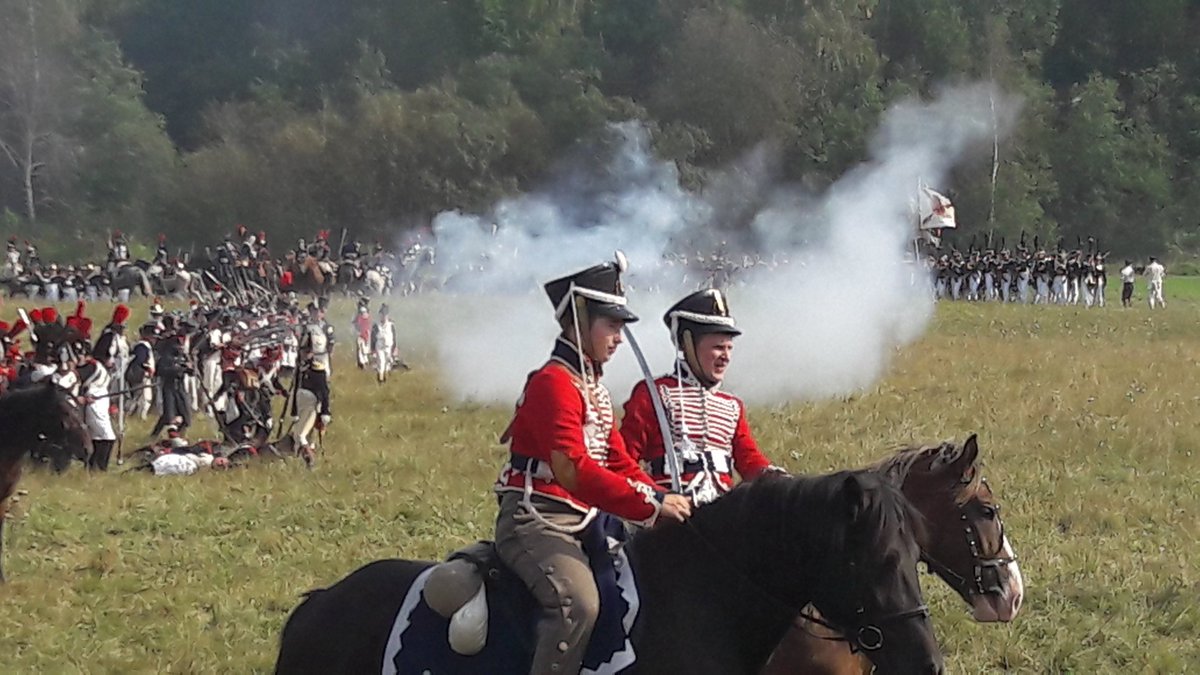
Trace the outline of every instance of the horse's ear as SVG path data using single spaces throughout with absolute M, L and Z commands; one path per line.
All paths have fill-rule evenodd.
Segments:
M 958 457 L 952 464 L 955 480 L 962 482 L 968 482 L 974 478 L 973 473 L 979 454 L 979 450 L 977 438 L 977 434 L 972 433 L 964 442 Z
M 867 507 L 867 500 L 866 489 L 862 484 L 857 474 L 851 473 L 844 478 L 843 487 L 843 494 L 845 501 L 848 516 L 851 522 L 856 522 Z
M 971 465 L 978 459 L 979 450 L 977 438 L 977 434 L 973 433 L 964 441 L 962 453 L 964 457 L 969 456 Z

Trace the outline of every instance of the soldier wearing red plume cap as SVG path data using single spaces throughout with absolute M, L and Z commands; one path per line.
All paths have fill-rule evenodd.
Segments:
M 777 470 L 759 449 L 748 425 L 744 402 L 720 388 L 733 351 L 733 338 L 741 334 L 730 314 L 724 294 L 719 289 L 707 289 L 688 295 L 669 309 L 664 317 L 678 352 L 674 372 L 656 379 L 654 384 L 664 407 L 672 434 L 671 446 L 679 457 L 684 491 L 698 504 L 710 502 L 733 488 L 735 470 L 744 479 L 753 479 L 766 470 Z M 659 485 L 669 485 L 671 481 L 667 468 L 665 447 L 648 386 L 640 381 L 634 388 L 625 408 L 621 432 L 631 455 L 649 466 L 649 472 Z
M 107 367 L 116 380 L 120 380 L 120 373 L 112 372 L 118 363 L 126 361 L 128 357 L 129 347 L 125 337 L 126 323 L 130 315 L 129 307 L 119 303 L 114 309 L 111 322 L 104 328 L 94 345 L 93 356 Z
M 691 512 L 686 498 L 658 489 L 627 453 L 619 433 L 608 390 L 599 382 L 603 367 L 620 344 L 623 325 L 638 318 L 628 309 L 620 280 L 624 257 L 619 255 L 618 262 L 599 265 L 545 284 L 562 331 L 546 364 L 529 376 L 512 421 L 500 440 L 509 443 L 511 456 L 495 484 L 500 500 L 495 539 L 498 555 L 526 584 L 541 607 L 531 673 L 578 673 L 598 611 L 598 590 L 580 540 L 587 528 L 599 526 L 594 518 L 600 510 L 644 526 L 661 519 L 683 519 Z
M 66 319 L 66 326 L 72 329 L 84 340 L 90 342 L 91 338 L 92 320 L 84 315 L 86 304 L 83 300 L 77 301 L 76 310 L 74 314 Z

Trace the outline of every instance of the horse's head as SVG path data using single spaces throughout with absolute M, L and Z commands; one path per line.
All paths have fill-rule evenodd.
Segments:
M 928 535 L 922 543 L 922 557 L 932 572 L 938 575 L 972 606 L 974 619 L 981 622 L 1010 621 L 1016 617 L 1023 599 L 1023 582 L 1014 551 L 1006 535 L 998 503 L 981 470 L 977 438 L 974 434 L 961 444 L 948 443 L 918 450 L 900 481 L 901 489 L 926 519 Z
M 830 477 L 838 483 L 832 509 L 823 514 L 823 526 L 831 532 L 831 555 L 813 595 L 812 602 L 829 624 L 844 635 L 853 651 L 861 651 L 873 662 L 880 673 L 943 673 L 943 661 L 920 589 L 917 568 L 920 551 L 916 540 L 921 536 L 922 519 L 901 493 L 882 477 L 868 473 L 846 473 Z

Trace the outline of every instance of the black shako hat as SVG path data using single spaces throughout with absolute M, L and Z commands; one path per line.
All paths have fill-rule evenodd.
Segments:
M 729 311 L 728 303 L 722 291 L 714 288 L 698 291 L 688 295 L 667 310 L 663 318 L 664 322 L 673 333 L 673 338 L 678 346 L 683 343 L 682 334 L 686 331 L 695 336 L 712 333 L 719 333 L 737 336 L 741 333 Z
M 585 300 L 587 315 L 592 316 L 605 316 L 627 322 L 635 322 L 639 317 L 629 310 L 620 277 L 627 267 L 627 262 L 623 254 L 618 251 L 615 260 L 590 267 L 581 271 L 546 283 L 544 289 L 555 309 L 555 316 L 560 319 L 571 311 L 572 303 L 581 298 Z

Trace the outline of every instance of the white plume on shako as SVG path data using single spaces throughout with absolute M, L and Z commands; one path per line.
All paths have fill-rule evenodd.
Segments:
M 930 102 L 907 101 L 888 109 L 869 145 L 869 159 L 818 195 L 774 180 L 765 145 L 717 177 L 699 194 L 683 187 L 676 166 L 653 156 L 648 130 L 633 122 L 612 125 L 606 138 L 583 147 L 560 164 L 553 180 L 537 191 L 501 201 L 488 214 L 441 213 L 433 222 L 444 289 L 433 324 L 441 372 L 449 389 L 462 401 L 509 404 L 519 395 L 527 374 L 546 360 L 558 329 L 541 283 L 612 258 L 614 250 L 624 250 L 631 264 L 624 278 L 631 309 L 643 319 L 632 327 L 655 373 L 667 373 L 675 357 L 661 315 L 678 297 L 711 283 L 712 273 L 698 257 L 723 247 L 730 261 L 759 258 L 764 262 L 738 271 L 726 291 L 743 336 L 738 338 L 727 386 L 752 403 L 767 404 L 845 395 L 866 389 L 881 376 L 896 348 L 919 338 L 933 313 L 933 300 L 925 274 L 911 262 L 911 242 L 916 229 L 913 207 L 921 184 L 941 187 L 951 168 L 969 152 L 990 152 L 993 141 L 1009 133 L 1017 118 L 1020 103 L 985 84 L 948 88 Z M 605 381 L 617 401 L 623 401 L 641 375 L 632 356 L 623 348 L 606 368 Z M 729 228 L 731 212 L 743 227 Z

